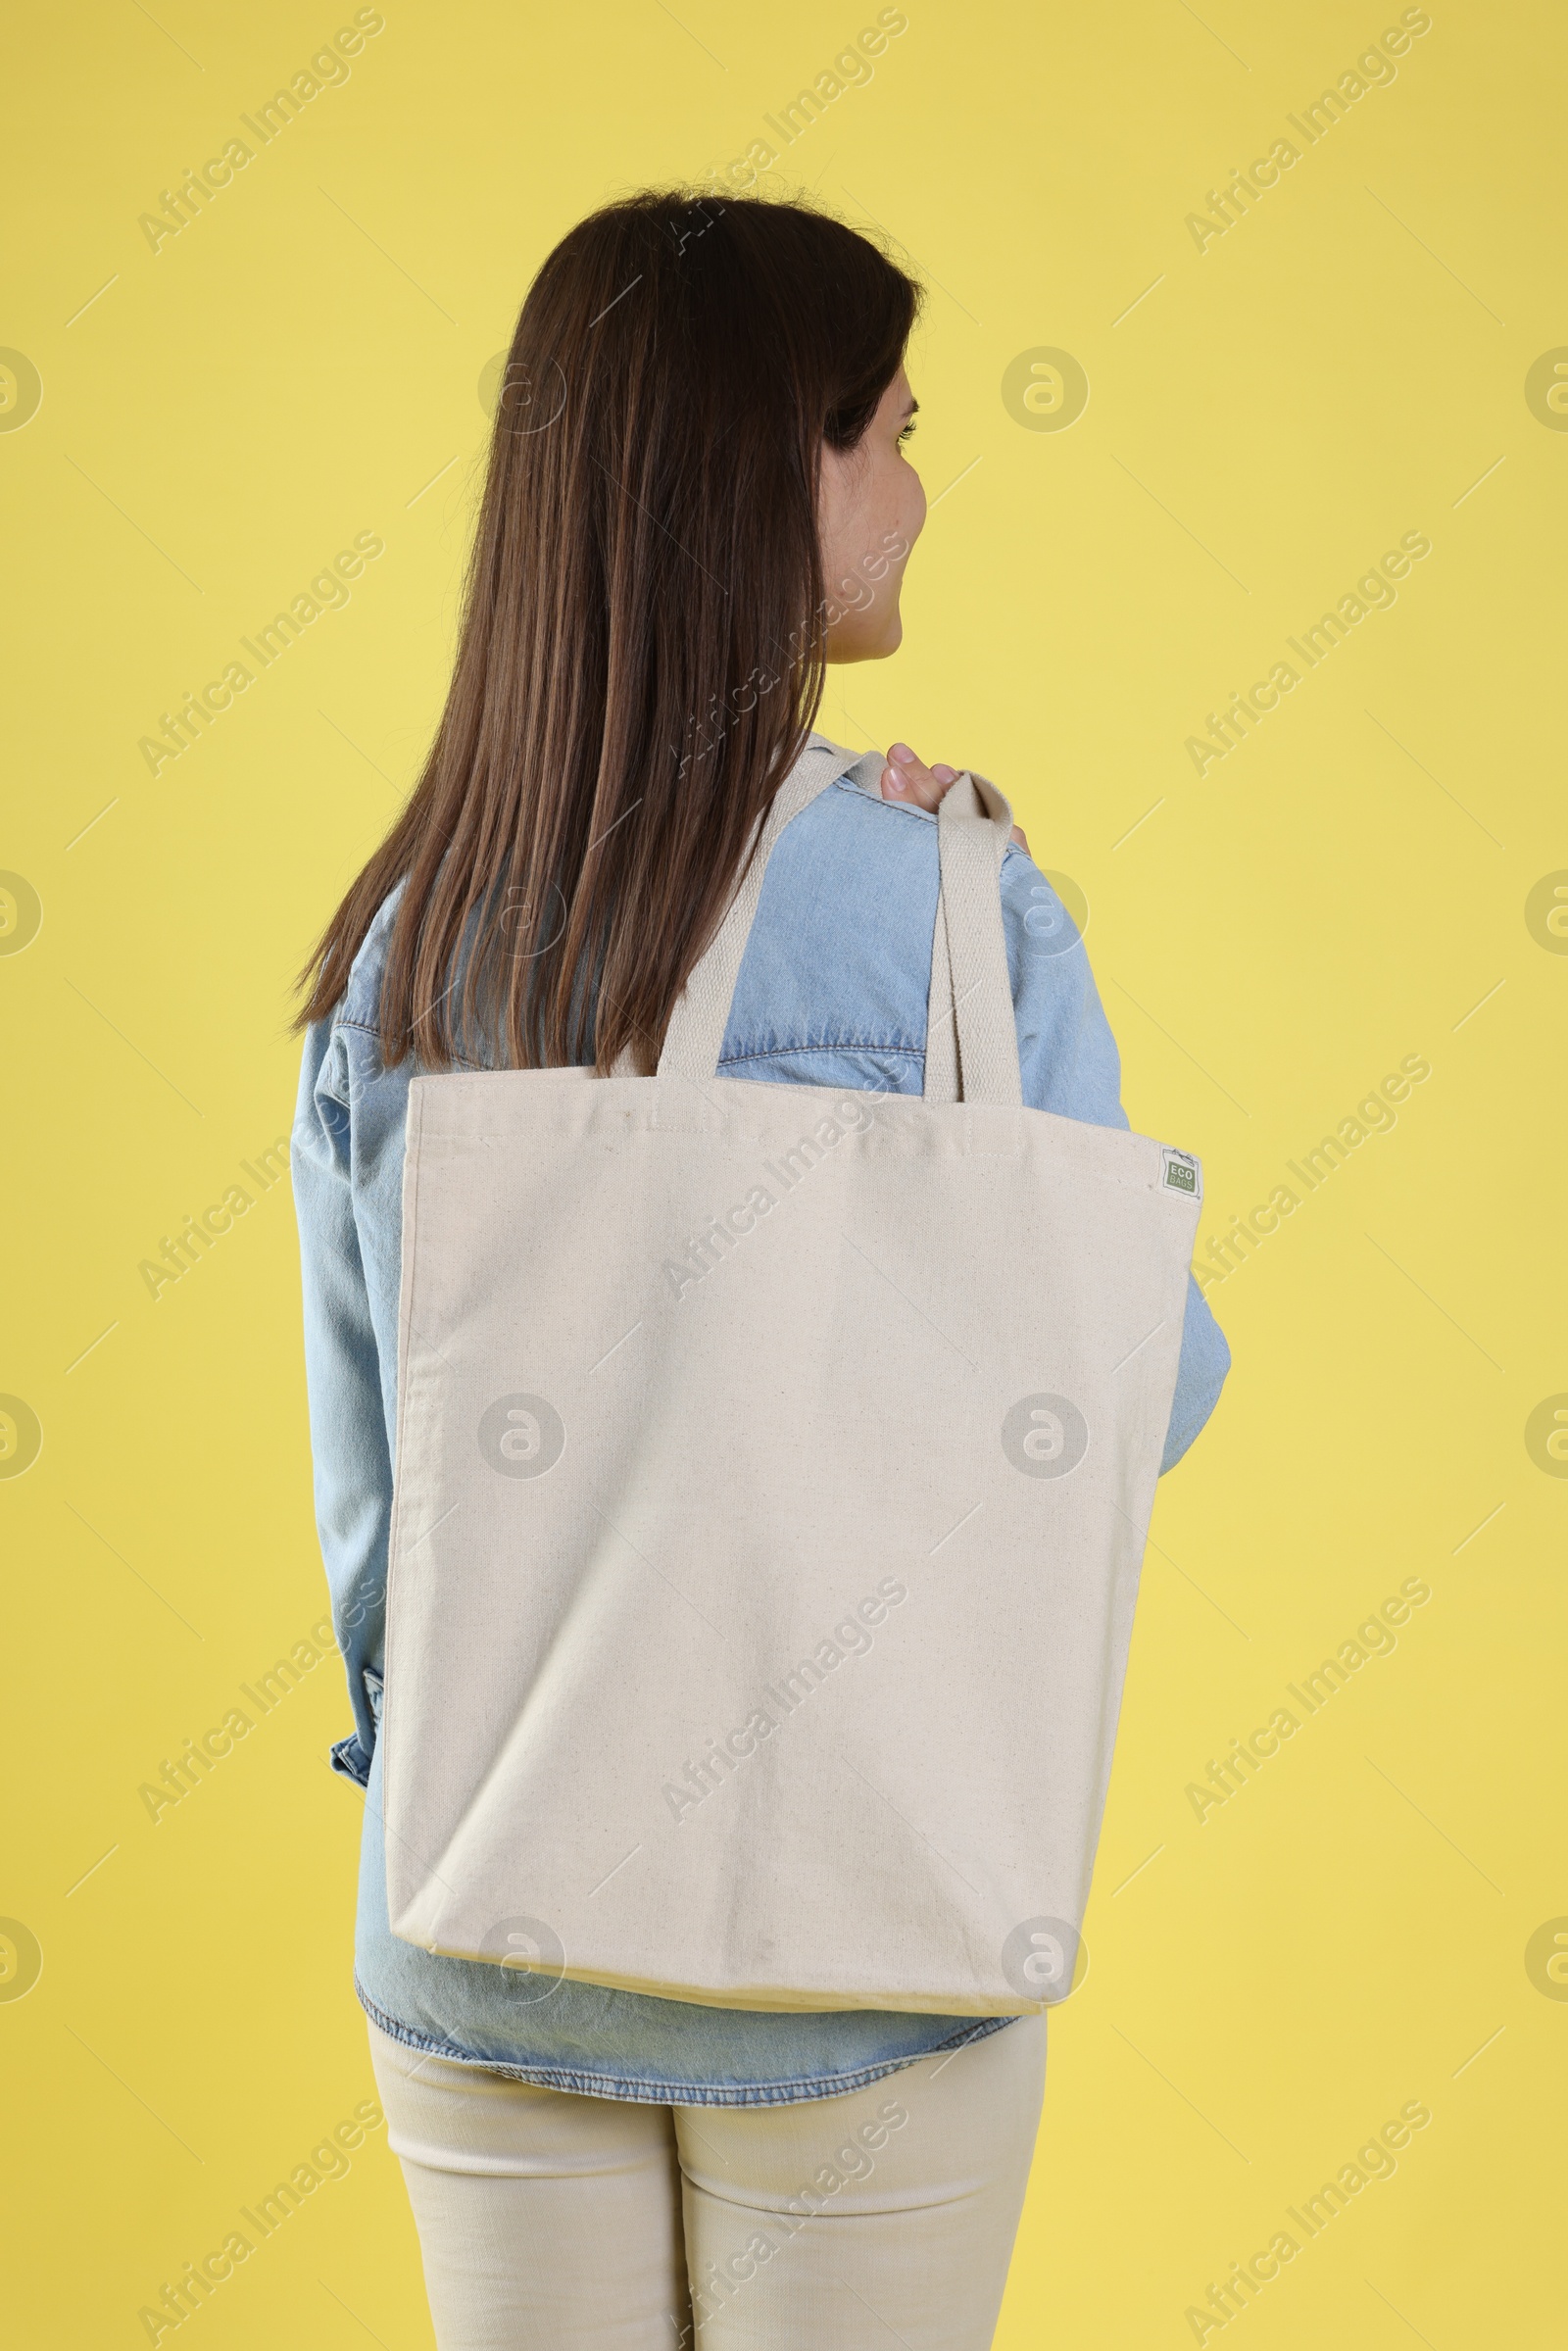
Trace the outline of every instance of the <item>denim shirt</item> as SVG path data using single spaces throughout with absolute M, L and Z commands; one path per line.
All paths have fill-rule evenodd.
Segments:
M 875 2012 L 760 2013 L 721 2009 L 535 1976 L 431 1952 L 394 1937 L 388 1925 L 378 1738 L 395 1419 L 405 1123 L 412 1061 L 388 1069 L 379 1054 L 376 1010 L 397 893 L 379 909 L 334 1014 L 307 1032 L 294 1139 L 293 1177 L 302 1247 L 306 1358 L 318 1529 L 356 1728 L 332 1752 L 336 1767 L 367 1789 L 356 1935 L 356 1991 L 374 2023 L 406 2043 L 552 2088 L 653 2102 L 728 2105 L 791 2102 L 851 2091 L 923 2056 L 1001 2031 L 1011 2021 Z M 937 819 L 844 777 L 820 794 L 778 838 L 743 962 L 718 1066 L 729 1078 L 918 1095 L 923 1089 L 928 988 L 938 893 Z M 1009 845 L 1000 878 L 1025 1104 L 1080 1120 L 1123 1128 L 1118 1057 L 1073 920 L 1029 857 Z M 1161 1470 L 1180 1459 L 1213 1409 L 1231 1358 L 1225 1341 L 1190 1276 L 1176 1390 Z

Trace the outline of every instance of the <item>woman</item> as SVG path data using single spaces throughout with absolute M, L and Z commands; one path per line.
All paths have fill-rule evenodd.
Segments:
M 356 1960 L 379 2084 L 415 2210 L 441 2351 L 538 2345 L 836 2345 L 984 2346 L 992 2340 L 1044 2090 L 1044 2018 L 726 2011 L 450 1957 L 397 1939 L 388 1925 L 378 1733 L 396 1384 L 405 1113 L 413 1074 L 478 1067 L 654 1066 L 672 1005 L 731 897 L 759 820 L 808 740 L 827 663 L 885 658 L 901 643 L 900 585 L 926 508 L 907 451 L 916 407 L 903 366 L 919 289 L 866 240 L 807 205 L 644 193 L 580 222 L 548 259 L 522 309 L 502 392 L 454 679 L 432 752 L 407 811 L 350 891 L 312 960 L 295 1157 L 318 1523 L 357 1723 L 333 1760 L 368 1791 Z M 736 989 L 719 1068 L 729 1078 L 919 1095 L 938 886 L 936 808 L 956 773 L 894 744 L 886 764 L 854 762 L 780 836 Z M 1117 1055 L 1075 929 L 1015 832 L 1000 877 L 1026 1104 L 1123 1129 Z M 1191 1283 L 1163 1468 L 1179 1459 L 1214 1406 L 1230 1356 Z

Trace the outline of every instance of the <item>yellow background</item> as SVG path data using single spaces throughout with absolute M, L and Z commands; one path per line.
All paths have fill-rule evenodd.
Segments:
M 1399 14 L 1357 0 L 1282 13 L 1251 0 L 1142 0 L 1118 10 L 910 2 L 908 30 L 785 155 L 784 174 L 901 240 L 932 287 L 911 368 L 923 406 L 915 454 L 936 506 L 908 578 L 902 655 L 833 681 L 827 731 L 980 766 L 1012 795 L 1039 860 L 1078 883 L 1134 1124 L 1203 1155 L 1205 1242 L 1412 1053 L 1432 1077 L 1212 1298 L 1237 1362 L 1214 1424 L 1159 1494 L 1079 1995 L 1054 2022 L 1045 2124 L 998 2342 L 1149 2347 L 1194 2340 L 1185 2312 L 1410 2099 L 1432 2124 L 1230 2327 L 1257 2346 L 1540 2343 L 1558 2319 L 1556 2137 L 1568 2009 L 1526 1973 L 1529 1937 L 1568 1908 L 1560 1817 L 1563 1484 L 1526 1452 L 1527 1416 L 1568 1384 L 1561 1285 L 1560 1005 L 1568 962 L 1526 928 L 1526 895 L 1568 861 L 1558 719 L 1567 441 L 1526 406 L 1526 369 L 1568 337 L 1558 154 L 1567 26 L 1553 6 L 1434 2 L 1431 31 L 1238 225 L 1200 254 L 1184 222 Z M 323 1614 L 310 1494 L 293 1221 L 282 1184 L 156 1303 L 136 1267 L 290 1124 L 298 1049 L 285 1032 L 290 974 L 415 774 L 442 696 L 485 423 L 476 388 L 540 260 L 568 223 L 609 194 L 735 157 L 875 12 L 625 0 L 588 12 L 387 0 L 384 31 L 200 218 L 154 255 L 136 224 L 353 12 L 101 3 L 18 26 L 8 138 L 11 267 L 0 338 L 39 369 L 42 408 L 0 445 L 12 514 L 4 632 L 14 661 L 1 860 L 40 894 L 42 930 L 1 964 L 11 1194 L 1 1384 L 40 1416 L 42 1454 L 0 1492 L 11 1598 L 5 1704 L 9 1833 L 0 1907 L 39 1938 L 42 1978 L 1 2012 L 11 2341 L 101 2351 L 145 2339 L 135 2314 L 372 2089 L 349 1963 L 360 1799 L 323 1763 L 349 1713 L 331 1658 L 156 1827 L 136 1790 Z M 181 2329 L 217 2346 L 428 2345 L 415 2236 L 381 2132 Z M 137 741 L 363 529 L 387 552 L 200 743 L 151 777 Z M 1412 528 L 1434 552 L 1244 746 L 1198 777 L 1183 741 Z M 1183 1790 L 1411 1575 L 1433 1599 L 1233 1800 L 1200 1822 Z M 1022 430 L 1000 395 L 1008 363 L 1040 345 L 1075 355 L 1092 396 L 1070 430 Z

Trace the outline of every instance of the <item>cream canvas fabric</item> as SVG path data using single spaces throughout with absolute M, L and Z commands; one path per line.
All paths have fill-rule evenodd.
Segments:
M 397 1935 L 434 1950 L 519 1968 L 542 1998 L 562 1976 L 729 2008 L 1010 2014 L 1039 2009 L 1070 1988 L 1112 1752 L 1144 1541 L 1174 1387 L 1200 1182 L 1197 1162 L 1147 1138 L 1023 1108 L 998 881 L 1011 812 L 985 779 L 962 776 L 944 800 L 925 1099 L 717 1078 L 725 1022 L 771 843 L 854 757 L 815 736 L 777 798 L 731 910 L 676 1009 L 656 1077 L 562 1070 L 426 1076 L 410 1090 L 396 1462 L 383 1724 L 389 1913 Z

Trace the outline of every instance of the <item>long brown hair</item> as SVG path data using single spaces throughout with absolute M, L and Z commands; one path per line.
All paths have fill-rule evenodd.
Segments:
M 547 259 L 523 302 L 503 381 L 450 693 L 419 781 L 399 820 L 347 893 L 303 974 L 301 1025 L 331 1013 L 377 909 L 400 882 L 378 1011 L 384 1056 L 445 1070 L 488 1036 L 491 1056 L 522 1069 L 590 1059 L 607 1071 L 628 1048 L 638 1068 L 652 1069 L 672 1005 L 725 908 L 757 821 L 804 747 L 822 693 L 826 603 L 816 524 L 820 447 L 855 447 L 898 369 L 921 299 L 917 285 L 864 237 L 807 202 L 647 191 L 603 208 L 572 228 Z

